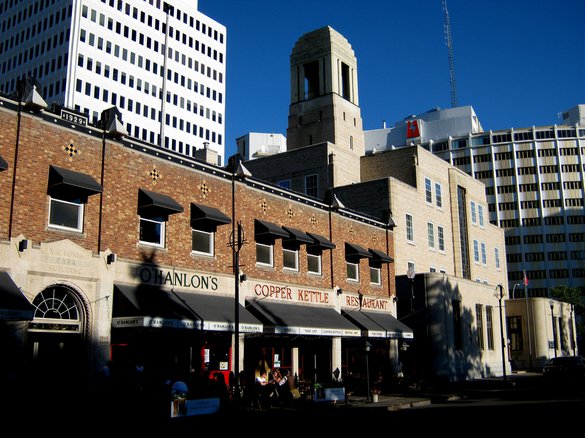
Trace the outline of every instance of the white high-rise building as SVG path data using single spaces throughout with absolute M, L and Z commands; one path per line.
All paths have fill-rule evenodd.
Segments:
M 506 255 L 508 271 L 508 289 L 522 297 L 528 287 L 530 296 L 547 298 L 555 287 L 566 286 L 585 291 L 585 105 L 579 104 L 562 113 L 562 124 L 521 128 L 484 132 L 472 108 L 466 107 L 430 111 L 408 117 L 391 127 L 365 132 L 366 150 L 375 155 L 387 149 L 401 148 L 412 144 L 421 146 L 485 184 L 489 221 L 505 230 Z
M 0 0 L 0 91 L 9 95 L 17 90 L 17 80 L 26 76 L 36 79 L 43 88 L 39 91 L 49 105 L 54 103 L 85 114 L 91 122 L 99 122 L 102 111 L 113 106 L 118 108 L 129 136 L 187 156 L 195 156 L 195 151 L 206 146 L 218 153 L 217 164 L 222 165 L 225 154 L 226 27 L 197 11 L 197 0 L 58 0 L 37 2 Z

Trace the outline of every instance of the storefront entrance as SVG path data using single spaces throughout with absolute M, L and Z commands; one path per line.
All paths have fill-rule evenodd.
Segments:
M 36 392 L 48 394 L 58 392 L 64 394 L 88 387 L 89 379 L 88 354 L 86 338 L 87 312 L 81 300 L 76 292 L 68 286 L 58 285 L 46 289 L 37 295 L 32 304 L 35 308 L 33 321 L 30 322 L 28 329 L 28 352 L 30 368 L 30 382 Z

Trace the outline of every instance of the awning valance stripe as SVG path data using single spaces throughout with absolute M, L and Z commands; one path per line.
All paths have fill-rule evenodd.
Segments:
M 302 335 L 360 337 L 361 333 L 360 329 L 345 318 L 333 308 L 282 303 L 258 300 L 251 300 L 246 303 L 248 309 L 261 320 L 264 326 L 264 331 L 269 333 Z
M 342 309 L 342 315 L 350 321 L 362 329 L 364 336 L 389 338 L 398 339 L 413 339 L 413 330 L 388 313 L 381 312 L 365 311 L 357 309 L 346 310 Z

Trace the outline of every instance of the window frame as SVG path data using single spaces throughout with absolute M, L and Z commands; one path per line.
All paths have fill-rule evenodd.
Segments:
M 322 254 L 318 254 L 311 252 L 307 251 L 307 273 L 309 274 L 318 275 L 322 275 Z M 317 260 L 318 267 L 318 271 L 315 271 L 311 270 L 311 264 L 310 260 L 312 259 Z
M 414 222 L 413 215 L 409 213 L 405 213 L 405 223 L 406 237 L 407 243 L 413 243 L 415 242 L 414 237 Z
M 288 248 L 283 245 L 283 270 L 299 272 L 299 250 L 290 247 Z M 287 254 L 293 257 L 289 259 L 294 261 L 294 266 L 287 266 Z
M 191 252 L 193 254 L 209 256 L 215 256 L 215 231 L 207 231 L 200 229 L 192 227 Z M 208 242 L 210 250 L 209 252 L 202 251 L 194 249 L 194 245 L 195 241 L 194 236 L 197 232 L 198 235 L 204 235 L 208 236 Z
M 165 248 L 166 236 L 166 225 L 167 219 L 162 216 L 151 216 L 151 217 L 140 215 L 139 218 L 139 244 L 161 248 Z M 142 227 L 143 221 L 150 223 L 159 224 L 160 228 L 159 233 L 159 239 L 158 243 L 153 241 L 143 240 L 143 236 Z
M 359 282 L 359 262 L 357 262 L 357 263 L 346 260 L 346 273 L 347 279 L 348 281 L 352 281 Z M 350 267 L 356 268 L 355 269 L 355 276 L 353 277 L 350 276 Z
M 370 284 L 378 286 L 382 284 L 381 269 L 381 267 L 374 266 L 370 265 Z M 377 281 L 373 281 L 373 274 L 376 273 Z
M 432 204 L 433 202 L 432 189 L 432 182 L 430 178 L 426 177 L 425 178 L 425 200 L 427 204 Z
M 76 199 L 73 199 L 69 201 L 58 197 L 49 195 L 48 228 L 61 230 L 66 231 L 71 231 L 81 233 L 83 232 L 84 218 L 84 208 L 85 204 L 80 198 Z M 54 203 L 66 204 L 72 206 L 77 206 L 77 227 L 71 227 L 63 225 L 56 224 L 51 222 L 52 214 L 56 209 Z
M 274 245 L 272 242 L 271 244 L 265 243 L 256 242 L 256 265 L 262 266 L 273 267 L 274 267 Z M 258 252 L 259 248 L 268 248 L 269 252 L 269 254 L 270 262 L 266 262 L 260 261 L 258 259 Z

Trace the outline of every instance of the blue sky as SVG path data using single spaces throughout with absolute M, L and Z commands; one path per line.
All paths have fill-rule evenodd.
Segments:
M 444 15 L 441 0 L 361 0 L 199 0 L 199 11 L 227 27 L 226 138 L 226 158 L 235 153 L 235 138 L 250 132 L 274 132 L 286 134 L 290 89 L 289 57 L 296 40 L 305 33 L 329 25 L 348 39 L 357 57 L 359 95 L 364 129 L 380 129 L 384 120 L 389 126 L 409 115 L 423 112 L 436 107 L 447 108 L 451 107 L 451 91 L 449 79 L 449 57 L 444 35 Z M 585 0 L 447 0 L 453 45 L 457 101 L 458 106 L 472 105 L 485 131 L 562 123 L 557 114 L 585 101 Z

